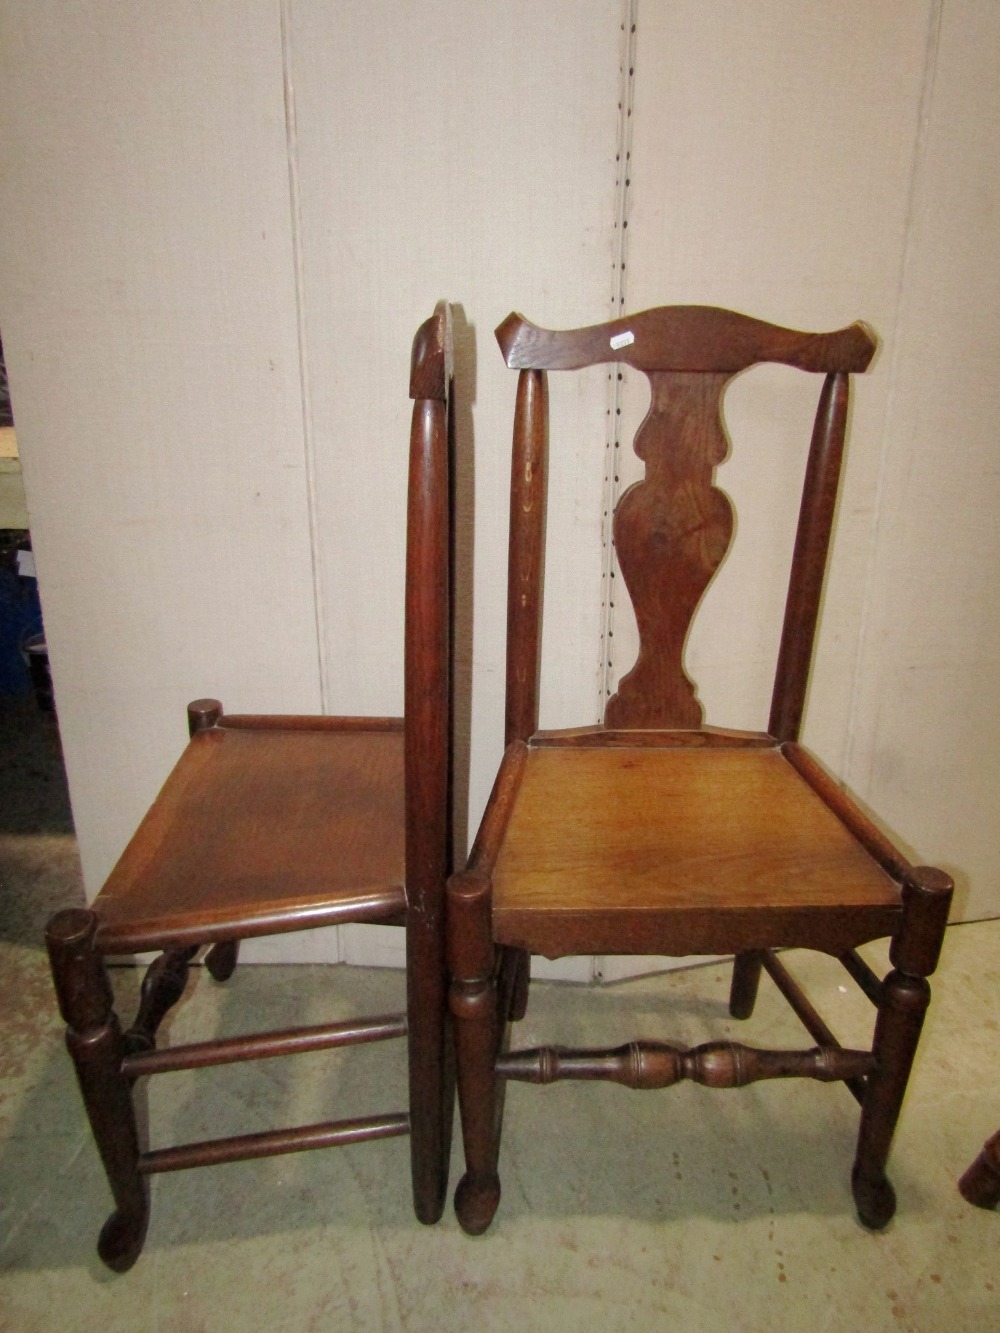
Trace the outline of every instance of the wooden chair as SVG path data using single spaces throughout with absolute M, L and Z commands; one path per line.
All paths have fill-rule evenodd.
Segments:
M 940 870 L 911 866 L 798 741 L 847 418 L 849 374 L 867 369 L 876 340 L 862 323 L 830 334 L 806 335 L 712 307 L 669 307 L 566 333 L 543 330 L 512 313 L 496 331 L 507 366 L 519 370 L 514 430 L 509 561 L 505 754 L 466 869 L 450 880 L 447 901 L 451 1009 L 456 1021 L 459 1094 L 467 1169 L 455 1196 L 459 1221 L 470 1234 L 486 1230 L 499 1202 L 498 1152 L 505 1080 L 608 1079 L 636 1088 L 662 1088 L 686 1078 L 720 1089 L 789 1075 L 845 1082 L 862 1107 L 853 1186 L 858 1215 L 872 1229 L 886 1225 L 896 1205 L 884 1168 L 918 1038 L 949 907 L 952 883 Z M 653 400 L 634 441 L 646 478 L 622 494 L 613 520 L 620 571 L 632 597 L 640 636 L 638 660 L 608 702 L 603 725 L 553 733 L 537 729 L 547 463 L 547 371 L 624 362 L 648 374 Z M 768 360 L 824 375 L 807 467 L 767 733 L 707 728 L 681 656 L 692 615 L 730 543 L 733 519 L 728 499 L 711 483 L 727 446 L 721 423 L 721 396 L 733 375 Z M 547 956 L 736 954 L 729 1009 L 739 1019 L 751 1015 L 762 968 L 769 973 L 817 1044 L 810 1050 L 761 1050 L 720 1040 L 690 1049 L 658 1041 L 638 1040 L 612 1050 L 506 1049 L 507 1022 L 524 1014 L 529 953 Z M 843 1049 L 773 951 L 790 945 L 821 950 L 838 958 L 878 1011 L 871 1050 Z M 893 970 L 880 980 L 855 950 L 858 944 L 890 935 Z
M 985 1143 L 981 1152 L 961 1177 L 959 1184 L 959 1189 L 963 1197 L 970 1203 L 985 1209 L 995 1209 L 1000 1203 L 1000 1130 Z
M 405 619 L 405 718 L 228 716 L 213 699 L 189 705 L 191 741 L 91 908 L 59 912 L 47 926 L 47 941 L 56 991 L 87 1112 L 114 1197 L 115 1209 L 101 1232 L 98 1252 L 108 1267 L 122 1272 L 133 1264 L 144 1243 L 149 1207 L 148 1177 L 153 1173 L 411 1133 L 413 1205 L 421 1222 L 434 1223 L 441 1214 L 447 1183 L 454 1087 L 444 968 L 444 886 L 450 859 L 450 458 L 451 312 L 443 301 L 415 336 L 409 394 L 414 400 L 410 446 Z M 407 1012 L 157 1050 L 156 1028 L 184 990 L 190 963 L 204 945 L 208 970 L 221 982 L 233 973 L 240 939 L 346 923 L 397 923 L 406 929 Z M 409 1108 L 360 1118 L 150 1150 L 141 1143 L 131 1088 L 142 1075 L 388 1039 L 406 1038 L 409 1054 Z M 124 1033 L 115 1012 L 104 956 L 161 949 L 145 978 L 137 1017 Z

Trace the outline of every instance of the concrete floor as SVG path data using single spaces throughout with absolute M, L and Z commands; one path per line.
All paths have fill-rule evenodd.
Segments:
M 79 873 L 64 800 L 44 761 L 57 742 L 44 730 L 13 795 L 0 731 L 0 1330 L 481 1329 L 886 1330 L 1000 1330 L 1000 1214 L 970 1208 L 954 1189 L 957 1177 L 1000 1123 L 1000 922 L 954 927 L 949 934 L 927 1027 L 891 1164 L 900 1210 L 885 1234 L 869 1235 L 855 1222 L 848 1182 L 857 1108 L 843 1088 L 802 1082 L 768 1083 L 722 1094 L 686 1084 L 662 1093 L 636 1094 L 614 1086 L 511 1087 L 501 1168 L 505 1194 L 493 1229 L 475 1241 L 461 1234 L 450 1208 L 437 1228 L 421 1227 L 409 1207 L 407 1142 L 399 1140 L 157 1177 L 147 1248 L 131 1273 L 117 1277 L 102 1268 L 93 1248 L 110 1199 L 86 1125 L 51 995 L 40 932 L 51 910 L 80 898 Z M 196 1137 L 404 1106 L 403 1049 L 387 1044 L 337 1055 L 319 1054 L 156 1080 L 149 1109 L 153 1138 Z M 729 969 L 716 964 L 599 989 L 536 984 L 521 1036 L 586 1044 L 643 1034 L 694 1042 L 732 1034 L 761 1045 L 803 1044 L 796 1022 L 766 979 L 751 1023 L 733 1024 L 725 1013 Z M 363 968 L 243 967 L 226 986 L 216 986 L 202 969 L 166 1026 L 166 1040 L 401 1007 L 401 975 Z M 836 965 L 821 957 L 787 956 L 843 1039 L 864 1040 L 869 1008 Z M 136 970 L 122 968 L 114 978 L 127 1008 L 139 985 Z M 457 1179 L 461 1153 L 456 1141 L 451 1182 Z M 881 967 L 884 949 L 865 950 Z

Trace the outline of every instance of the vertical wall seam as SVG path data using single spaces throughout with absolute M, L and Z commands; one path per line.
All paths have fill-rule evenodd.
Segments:
M 940 46 L 943 0 L 932 0 L 930 7 L 921 93 L 906 209 L 902 255 L 899 268 L 896 308 L 893 324 L 893 343 L 889 361 L 889 384 L 882 426 L 882 446 L 874 500 L 874 518 L 863 588 L 861 623 L 855 652 L 846 731 L 839 770 L 862 799 L 869 793 L 875 756 L 875 722 L 864 775 L 854 772 L 858 746 L 857 722 L 863 670 L 875 627 L 873 623 L 873 608 L 876 570 L 885 518 L 884 507 L 891 448 L 889 433 L 895 414 L 896 388 L 901 357 L 901 333 L 908 310 L 909 281 L 914 257 L 919 210 L 923 200 L 927 151 Z
M 306 313 L 302 232 L 302 213 L 298 155 L 296 105 L 293 70 L 290 0 L 280 0 L 280 30 L 288 179 L 294 276 L 299 374 L 300 405 L 303 425 L 303 447 L 313 595 L 313 609 L 321 712 L 327 713 L 329 705 L 329 686 L 325 644 L 321 565 L 318 538 L 318 529 L 315 444 Z
M 626 295 L 627 253 L 631 168 L 632 123 L 637 37 L 638 0 L 624 0 L 619 85 L 613 268 L 610 318 L 616 318 L 624 312 Z M 624 372 L 615 367 L 608 373 L 608 397 L 605 477 L 602 492 L 602 624 L 600 651 L 598 717 L 603 719 L 604 705 L 609 695 L 613 669 L 613 648 L 616 572 L 612 528 L 613 515 L 619 492 L 620 431 Z
M 628 223 L 631 177 L 632 116 L 636 49 L 638 0 L 623 0 L 621 29 L 616 164 L 616 183 L 612 283 L 609 318 L 616 318 L 625 311 Z M 613 366 L 608 375 L 608 396 L 605 476 L 602 491 L 602 608 L 602 626 L 598 678 L 597 718 L 603 720 L 605 703 L 610 694 L 613 665 L 613 646 L 616 574 L 613 541 L 613 515 L 619 492 L 620 433 L 623 379 L 621 367 Z M 602 983 L 605 969 L 603 957 L 595 956 L 590 959 L 590 981 Z

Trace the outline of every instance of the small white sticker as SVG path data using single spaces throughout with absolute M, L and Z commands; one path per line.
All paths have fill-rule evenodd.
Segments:
M 626 331 L 610 337 L 610 345 L 613 350 L 618 350 L 634 343 L 635 339 L 634 334 L 630 331 Z

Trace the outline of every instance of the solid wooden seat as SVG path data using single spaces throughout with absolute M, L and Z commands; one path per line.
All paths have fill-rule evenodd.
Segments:
M 450 307 L 442 301 L 414 338 L 409 385 L 413 406 L 409 456 L 403 718 L 226 716 L 217 700 L 202 699 L 188 706 L 189 743 L 91 908 L 60 912 L 45 931 L 55 985 L 84 1102 L 116 1204 L 97 1243 L 101 1259 L 117 1272 L 130 1268 L 142 1250 L 149 1218 L 149 1175 L 185 1168 L 410 1134 L 413 1207 L 423 1223 L 439 1219 L 447 1186 L 454 1087 L 446 998 L 443 890 L 451 859 L 451 422 L 452 340 Z M 206 945 L 205 964 L 217 982 L 227 980 L 236 965 L 240 939 L 347 923 L 401 924 L 406 932 L 407 1011 L 156 1049 L 159 1024 L 184 991 L 192 960 Z M 408 1044 L 409 1106 L 361 1116 L 150 1149 L 133 1101 L 133 1085 L 141 1076 L 392 1039 Z M 105 956 L 162 949 L 143 980 L 139 1010 L 124 1032 L 116 1014 Z
M 222 715 L 213 727 L 197 731 L 94 903 L 99 915 L 97 942 L 104 952 L 139 952 L 183 943 L 250 937 L 350 921 L 400 919 L 405 911 L 405 851 L 404 740 L 402 719 L 280 718 L 260 719 Z
M 810 918 L 824 911 L 819 939 L 840 952 L 893 931 L 900 911 L 897 886 L 777 748 L 526 748 L 520 788 L 493 875 L 493 927 L 495 941 L 552 957 L 568 954 L 693 954 L 809 944 Z M 838 929 L 828 918 L 831 909 L 843 918 Z
M 848 416 L 849 375 L 867 369 L 875 338 L 862 323 L 827 334 L 798 333 L 718 308 L 664 307 L 585 329 L 549 332 L 512 313 L 496 331 L 508 366 L 519 368 L 511 477 L 505 754 L 466 869 L 448 882 L 448 940 L 466 1171 L 456 1193 L 456 1213 L 467 1232 L 488 1227 L 500 1200 L 498 1162 L 505 1080 L 609 1079 L 633 1088 L 665 1088 L 685 1078 L 723 1089 L 763 1079 L 798 1076 L 844 1083 L 863 1107 L 852 1184 L 858 1216 L 869 1227 L 885 1226 L 896 1206 L 885 1168 L 941 945 L 953 885 L 940 870 L 912 866 L 798 742 Z M 538 729 L 548 433 L 547 373 L 607 363 L 625 363 L 648 375 L 652 402 L 634 441 L 646 475 L 619 498 L 612 523 L 619 577 L 631 597 L 639 634 L 638 658 L 606 703 L 603 725 L 549 733 Z M 714 469 L 728 454 L 721 402 L 732 376 L 768 360 L 824 375 L 809 451 L 767 732 L 722 731 L 705 726 L 697 692 L 684 667 L 684 646 L 693 615 L 729 548 L 735 526 L 730 500 L 714 485 Z M 531 952 L 557 957 L 573 954 L 651 955 L 736 954 L 729 1002 L 732 1017 L 751 1017 L 761 973 L 767 971 L 816 1044 L 808 1050 L 772 1050 L 721 1040 L 691 1049 L 646 1037 L 611 1049 L 578 1051 L 555 1046 L 507 1050 L 509 1023 L 525 1013 Z M 844 1048 L 774 952 L 784 946 L 815 948 L 836 957 L 878 1011 L 871 1049 Z M 890 935 L 892 971 L 880 979 L 856 952 L 859 943 Z

